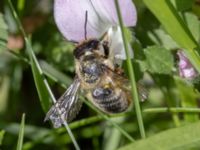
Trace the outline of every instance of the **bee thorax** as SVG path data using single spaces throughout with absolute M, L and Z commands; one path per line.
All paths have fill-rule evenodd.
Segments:
M 82 78 L 85 82 L 89 84 L 94 83 L 98 81 L 102 73 L 102 69 L 100 64 L 97 60 L 90 58 L 92 59 L 86 60 L 88 61 L 83 61 L 80 68 L 80 74 Z

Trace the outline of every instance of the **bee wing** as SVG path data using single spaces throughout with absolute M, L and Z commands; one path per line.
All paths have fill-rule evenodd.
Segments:
M 140 81 L 137 83 L 137 87 L 139 94 L 140 100 L 143 102 L 144 101 L 148 98 L 149 92 L 148 91 Z
M 117 85 L 126 90 L 129 91 L 131 90 L 131 86 L 130 81 L 126 78 L 124 77 L 122 73 L 120 73 L 121 71 L 120 67 L 118 71 L 118 68 L 116 68 L 116 71 L 114 71 L 108 67 L 106 67 L 109 73 L 111 73 L 114 81 L 115 81 Z M 148 92 L 147 90 L 140 81 L 137 83 L 137 87 L 139 95 L 139 96 L 141 100 L 142 101 L 146 100 L 148 97 Z
M 80 82 L 78 78 L 75 78 L 75 79 L 73 82 L 66 91 L 57 101 L 50 109 L 47 113 L 44 121 L 51 120 L 55 128 L 61 127 L 63 123 L 63 121 L 61 118 L 61 116 L 66 119 L 67 123 L 68 122 L 75 118 L 75 117 L 80 110 L 80 109 L 82 105 L 82 100 L 81 102 L 78 98 L 78 90 L 80 86 Z

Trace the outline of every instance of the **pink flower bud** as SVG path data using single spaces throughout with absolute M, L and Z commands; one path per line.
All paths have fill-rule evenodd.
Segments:
M 179 50 L 177 53 L 179 57 L 179 61 L 178 65 L 179 69 L 179 75 L 184 78 L 189 79 L 193 79 L 198 76 L 198 73 L 197 72 L 191 63 L 182 50 Z

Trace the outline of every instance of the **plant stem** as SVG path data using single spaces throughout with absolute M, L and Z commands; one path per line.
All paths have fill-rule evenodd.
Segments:
M 130 56 L 128 48 L 128 44 L 126 38 L 124 27 L 121 14 L 120 12 L 119 3 L 118 5 L 118 0 L 115 0 L 115 3 L 118 16 L 120 26 L 121 30 L 122 36 L 125 52 L 126 52 L 127 64 L 129 76 L 131 80 L 132 94 L 132 98 L 133 96 L 135 106 L 136 114 L 138 122 L 140 133 L 142 138 L 145 138 L 146 137 L 145 132 L 143 121 L 141 110 L 139 102 L 139 99 L 137 90 L 137 86 L 136 84 L 134 71 Z
M 20 128 L 19 133 L 17 145 L 17 149 L 16 147 L 17 150 L 22 150 L 23 144 L 24 135 L 25 125 L 25 114 L 23 114 L 22 117 Z
M 146 113 L 164 113 L 168 112 L 175 113 L 200 113 L 200 109 L 198 108 L 185 108 L 179 107 L 181 108 L 173 107 L 168 108 L 166 107 L 161 107 L 159 108 L 152 108 L 144 109 L 143 112 Z

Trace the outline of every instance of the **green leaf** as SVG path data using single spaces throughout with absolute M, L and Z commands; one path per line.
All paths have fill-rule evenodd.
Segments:
M 45 75 L 46 75 L 58 83 L 59 83 L 64 87 L 66 88 L 66 86 L 71 84 L 72 80 L 72 79 L 61 72 L 57 70 L 55 70 L 57 69 L 47 63 L 46 61 L 40 61 L 39 63 Z
M 200 52 L 199 45 L 195 40 L 188 28 L 184 22 L 181 18 L 176 10 L 169 0 L 154 0 L 153 4 L 152 1 L 153 0 L 144 0 L 144 2 L 146 5 L 163 25 L 165 29 L 169 34 L 176 42 L 179 45 L 183 48 L 185 53 L 191 62 L 195 67 L 200 74 L 200 58 L 199 54 Z M 196 51 L 197 49 L 198 51 L 198 54 Z
M 51 100 L 50 95 L 44 83 L 45 81 L 43 80 L 45 80 L 43 72 L 41 69 L 37 60 L 34 53 L 33 52 L 32 48 L 28 40 L 26 38 L 26 44 L 29 55 L 30 61 L 31 59 L 30 63 L 31 61 L 31 67 L 35 83 L 37 90 L 39 96 L 40 102 L 45 113 L 46 112 L 47 112 L 50 107 L 51 103 Z
M 190 30 L 192 34 L 196 41 L 199 41 L 200 39 L 200 23 L 198 17 L 191 13 L 184 13 L 183 16 L 184 20 L 188 26 L 188 27 Z
M 135 142 L 124 147 L 120 148 L 120 150 L 184 150 L 199 149 L 200 147 L 200 122 L 196 123 L 190 124 L 189 125 L 177 128 L 167 130 L 163 132 L 157 134 L 146 139 Z
M 166 74 L 170 74 L 173 68 L 174 62 L 173 57 L 170 51 L 162 47 L 154 46 L 153 46 L 146 48 L 144 51 L 145 54 L 148 67 L 148 69 L 151 73 Z
M 7 29 L 8 29 L 3 17 L 3 16 L 0 12 L 0 52 L 4 50 L 5 50 L 7 42 L 8 37 L 8 33 Z
M 22 117 L 20 128 L 19 134 L 18 137 L 17 148 L 15 149 L 19 150 L 22 150 L 23 142 L 24 135 L 25 121 L 25 114 L 23 114 Z
M 197 92 L 196 93 L 194 89 L 191 84 L 190 86 L 188 83 L 187 83 L 182 79 L 178 77 L 175 77 L 175 81 L 177 86 L 178 92 L 179 95 L 181 100 L 181 104 L 183 108 L 197 108 L 197 99 L 199 95 Z M 184 113 L 184 117 L 185 121 L 189 122 L 193 122 L 199 120 L 199 116 L 198 114 Z
M 0 132 L 0 145 L 2 145 L 2 143 L 5 132 L 6 131 L 2 130 Z
M 9 77 L 7 76 L 2 76 L 0 80 L 1 80 L 0 87 L 0 113 L 4 113 L 6 110 L 8 106 L 8 101 L 10 97 L 9 94 L 10 89 L 11 85 L 10 84 L 11 82 Z
M 197 44 L 192 36 L 192 35 L 181 18 L 169 0 L 154 0 L 154 2 L 153 4 L 151 0 L 144 0 L 144 2 L 146 5 L 158 19 L 162 24 L 166 30 L 171 36 L 173 39 L 177 41 L 177 43 L 187 49 L 193 49 L 197 47 Z M 163 13 L 160 13 L 161 12 Z
M 171 0 L 174 5 L 175 5 L 177 10 L 180 11 L 184 11 L 192 8 L 193 4 L 194 4 L 195 0 Z
M 181 47 L 178 45 L 177 44 L 163 29 L 159 28 L 160 29 L 156 29 L 152 31 L 150 31 L 149 30 L 148 35 L 153 42 L 158 45 L 165 47 L 167 49 L 176 49 Z

